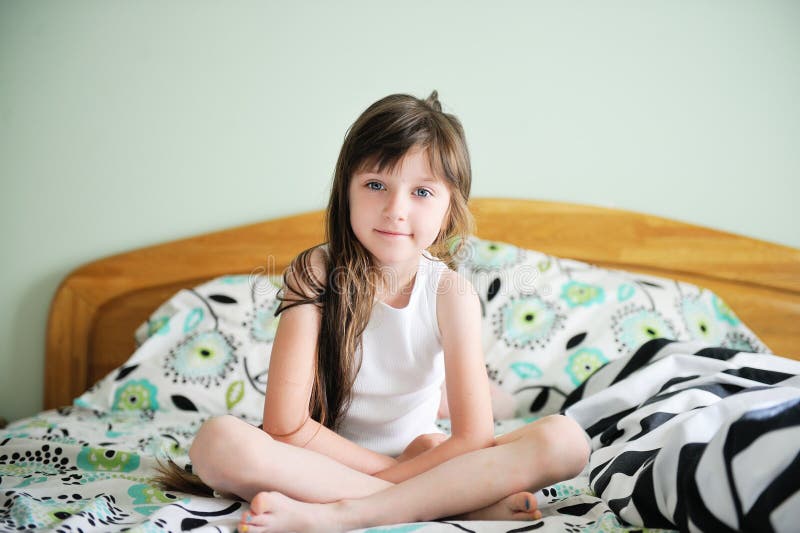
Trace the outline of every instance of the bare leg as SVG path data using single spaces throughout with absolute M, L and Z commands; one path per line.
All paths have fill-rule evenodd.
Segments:
M 289 497 L 306 502 L 325 503 L 348 498 L 361 498 L 393 486 L 393 483 L 380 479 L 350 468 L 320 453 L 276 441 L 262 430 L 232 416 L 222 416 L 208 420 L 198 432 L 193 442 L 189 453 L 194 472 L 207 484 L 218 491 L 237 495 L 249 501 L 260 492 L 266 490 L 277 490 Z
M 391 487 L 393 483 L 356 471 L 324 455 L 273 440 L 261 430 L 232 416 L 223 416 L 207 421 L 198 433 L 190 450 L 194 471 L 209 485 L 220 492 L 235 494 L 250 501 L 258 493 L 267 490 L 275 490 L 301 502 L 324 503 L 361 498 Z M 504 499 L 486 508 L 485 515 L 476 510 L 470 519 L 518 519 L 526 502 L 523 495 Z M 535 512 L 535 500 L 530 494 L 528 518 Z
M 589 447 L 584 433 L 578 425 L 566 417 L 554 416 L 544 418 L 497 439 L 496 446 L 459 456 L 415 477 L 360 499 L 350 499 L 330 504 L 309 504 L 297 501 L 276 492 L 261 492 L 251 502 L 251 510 L 257 514 L 248 525 L 248 531 L 343 531 L 371 526 L 432 520 L 484 508 L 511 494 L 529 489 L 535 490 L 554 482 L 575 476 L 583 469 L 588 458 Z
M 527 491 L 521 491 L 510 495 L 493 504 L 476 511 L 472 511 L 449 517 L 449 519 L 456 520 L 503 520 L 526 521 L 536 520 L 542 518 L 542 513 L 538 509 L 538 503 L 534 494 Z

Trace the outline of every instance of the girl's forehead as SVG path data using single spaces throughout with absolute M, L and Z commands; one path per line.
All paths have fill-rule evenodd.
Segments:
M 407 169 L 420 178 L 428 178 L 433 181 L 447 183 L 442 172 L 438 171 L 439 165 L 427 147 L 421 148 L 415 147 L 398 156 L 390 157 L 383 154 L 375 154 L 366 157 L 356 165 L 354 173 L 396 174 Z

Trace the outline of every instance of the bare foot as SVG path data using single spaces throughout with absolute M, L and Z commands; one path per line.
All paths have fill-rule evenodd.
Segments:
M 537 501 L 535 496 L 529 492 L 519 492 L 506 497 L 491 505 L 481 509 L 460 515 L 457 518 L 465 520 L 519 520 L 526 521 L 537 520 L 542 517 L 542 513 L 537 508 Z
M 244 513 L 238 527 L 238 531 L 242 533 L 282 532 L 313 533 L 321 533 L 347 531 L 353 528 L 342 521 L 342 514 L 336 503 L 330 504 L 307 503 L 295 500 L 277 492 L 260 492 L 253 499 L 250 506 L 250 511 Z

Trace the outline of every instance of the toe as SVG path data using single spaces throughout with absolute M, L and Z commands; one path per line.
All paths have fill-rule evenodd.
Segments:
M 258 515 L 263 513 L 268 510 L 269 497 L 269 493 L 265 492 L 260 492 L 250 501 L 250 511 L 252 515 Z
M 271 517 L 269 513 L 265 513 L 258 515 L 253 515 L 250 513 L 244 513 L 237 527 L 238 532 L 243 533 L 260 533 L 269 531 L 270 521 Z
M 269 522 L 269 513 L 254 514 L 248 511 L 244 513 L 241 519 L 240 524 L 250 526 L 266 526 Z
M 512 511 L 517 512 L 531 513 L 536 510 L 537 505 L 537 501 L 534 495 L 529 492 L 520 492 L 513 495 L 510 500 Z
M 540 511 L 537 510 L 532 512 L 516 512 L 512 514 L 512 520 L 523 521 L 532 521 L 541 519 L 542 515 Z
M 240 533 L 265 533 L 269 531 L 267 528 L 255 525 L 247 524 L 239 524 L 237 527 L 237 531 Z

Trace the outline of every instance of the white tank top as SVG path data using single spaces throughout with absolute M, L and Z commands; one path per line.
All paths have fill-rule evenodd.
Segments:
M 423 433 L 441 433 L 435 423 L 441 397 L 441 386 L 444 380 L 444 361 L 436 310 L 437 290 L 441 274 L 448 266 L 425 253 L 422 257 L 407 306 L 398 310 L 382 302 L 375 302 L 370 320 L 363 334 L 362 347 L 356 354 L 356 362 L 362 362 L 353 387 L 352 403 L 337 431 L 340 435 L 364 447 L 379 453 L 398 456 L 414 438 Z

